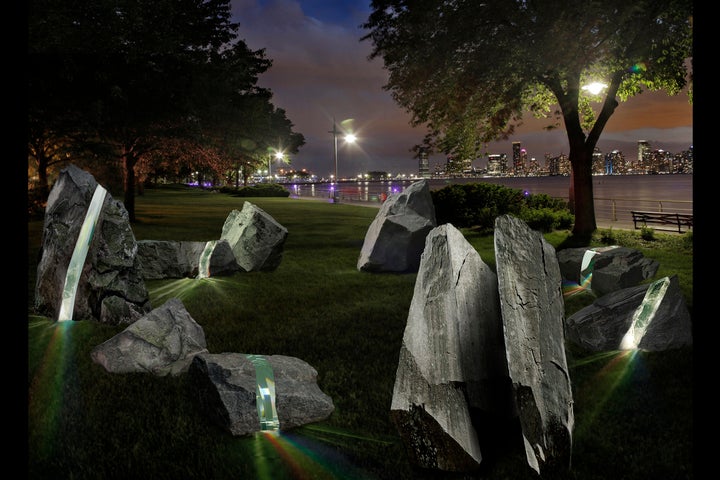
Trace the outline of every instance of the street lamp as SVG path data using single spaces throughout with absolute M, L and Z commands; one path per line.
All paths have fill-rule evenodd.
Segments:
M 333 134 L 334 154 L 334 178 L 337 185 L 338 179 L 338 154 L 337 135 L 341 133 L 337 128 L 334 116 L 333 118 L 333 129 L 327 133 Z M 344 138 L 346 142 L 350 143 L 354 143 L 357 138 L 354 134 L 350 133 L 346 134 Z M 336 196 L 336 190 L 333 196 Z
M 607 85 L 603 83 L 599 82 L 595 82 L 582 86 L 582 89 L 587 91 L 594 95 L 596 95 L 600 93 L 603 89 L 607 87 Z
M 274 155 L 276 160 L 282 160 L 284 156 L 284 154 L 280 151 L 276 151 Z M 268 177 L 272 176 L 271 175 L 271 168 L 272 154 L 269 155 L 268 164 Z

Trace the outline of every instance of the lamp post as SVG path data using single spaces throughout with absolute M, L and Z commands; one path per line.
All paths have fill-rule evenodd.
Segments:
M 268 177 L 272 176 L 271 175 L 271 162 L 273 157 L 272 153 L 269 154 L 268 165 Z M 281 160 L 284 158 L 284 154 L 280 151 L 276 151 L 274 154 L 275 159 L 277 160 Z
M 333 153 L 334 151 L 334 179 L 336 183 L 338 179 L 337 175 L 338 173 L 337 169 L 338 165 L 338 159 L 337 138 L 337 134 L 342 133 L 338 130 L 335 122 L 335 118 L 333 116 L 333 129 L 327 133 L 331 133 L 333 136 L 334 148 Z
M 332 130 L 327 133 L 333 134 L 333 142 L 334 164 L 334 179 L 337 187 L 337 184 L 339 180 L 338 175 L 338 152 L 337 135 L 341 133 L 337 128 L 334 116 L 333 119 L 333 126 Z M 350 133 L 345 135 L 345 141 L 349 143 L 354 143 L 356 140 L 356 136 Z M 333 197 L 336 198 L 337 196 L 337 188 L 333 189 Z

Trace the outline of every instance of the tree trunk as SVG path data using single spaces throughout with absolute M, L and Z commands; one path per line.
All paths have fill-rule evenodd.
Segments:
M 129 220 L 131 223 L 135 221 L 135 166 L 137 159 L 130 148 L 124 147 L 122 155 L 124 167 L 124 204 L 129 216 Z
M 570 162 L 572 167 L 570 193 L 570 199 L 575 218 L 573 229 L 573 235 L 589 239 L 592 234 L 597 228 L 594 207 L 593 181 L 592 174 L 592 149 L 588 149 L 586 145 L 581 148 L 571 149 L 570 154 Z
M 38 182 L 37 186 L 38 190 L 38 196 L 43 202 L 46 201 L 49 195 L 49 188 L 47 172 L 48 168 L 49 162 L 47 158 L 44 154 L 38 152 L 37 163 Z

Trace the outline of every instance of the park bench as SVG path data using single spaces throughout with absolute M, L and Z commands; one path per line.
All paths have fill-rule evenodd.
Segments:
M 631 211 L 635 230 L 649 225 L 660 225 L 659 229 L 672 230 L 677 230 L 678 233 L 683 233 L 682 227 L 693 228 L 693 214 L 685 214 L 665 212 Z

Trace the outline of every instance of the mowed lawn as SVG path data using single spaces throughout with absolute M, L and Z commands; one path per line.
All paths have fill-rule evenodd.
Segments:
M 389 415 L 398 357 L 415 281 L 416 274 L 372 274 L 358 271 L 357 262 L 367 229 L 377 213 L 377 208 L 288 198 L 245 198 L 195 189 L 179 187 L 150 189 L 136 199 L 137 220 L 132 226 L 137 239 L 204 241 L 219 239 L 226 216 L 249 200 L 289 230 L 280 267 L 271 272 L 239 272 L 231 276 L 206 279 L 171 279 L 145 282 L 154 308 L 171 298 L 179 298 L 193 318 L 203 327 L 209 351 L 293 356 L 306 361 L 317 370 L 319 387 L 333 399 L 335 410 L 329 419 L 273 436 L 261 434 L 237 438 L 210 422 L 199 408 L 192 387 L 184 377 L 157 377 L 147 374 L 111 374 L 90 360 L 90 350 L 125 328 L 89 322 L 71 322 L 60 325 L 32 313 L 32 300 L 43 221 L 28 222 L 28 385 L 28 478 L 301 479 L 536 478 L 519 450 L 506 451 L 469 477 L 414 469 Z M 693 479 L 693 348 L 661 352 L 614 352 L 591 354 L 566 345 L 573 387 L 575 419 L 572 468 L 551 477 L 566 479 Z M 657 276 L 679 273 L 688 304 L 692 310 L 692 250 L 662 247 L 638 243 L 647 257 L 656 255 L 662 266 Z M 466 237 L 494 270 L 493 236 L 477 236 L 467 230 Z M 568 232 L 555 232 L 545 236 L 556 247 L 568 236 Z M 585 297 L 568 304 L 569 313 L 593 300 Z

